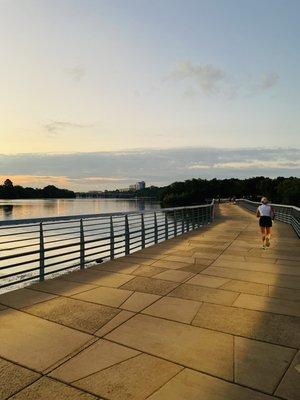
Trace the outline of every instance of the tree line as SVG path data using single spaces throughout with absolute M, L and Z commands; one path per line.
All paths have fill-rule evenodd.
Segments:
M 234 197 L 239 198 L 245 197 L 254 201 L 259 201 L 262 196 L 266 196 L 271 202 L 291 205 L 300 206 L 300 179 L 295 177 L 284 178 L 280 177 L 273 179 L 261 176 L 245 179 L 237 179 L 233 178 L 227 179 L 214 179 L 210 180 L 202 179 L 192 179 L 181 182 L 175 182 L 161 189 L 159 195 L 161 201 L 163 206 L 179 206 L 200 204 L 209 201 L 213 198 L 230 198 Z
M 60 189 L 53 185 L 49 185 L 41 189 L 37 188 L 28 187 L 24 187 L 19 185 L 14 185 L 10 179 L 6 179 L 2 186 L 0 184 L 0 198 L 5 199 L 15 199 L 38 198 L 75 198 L 76 194 L 72 191 L 65 189 Z

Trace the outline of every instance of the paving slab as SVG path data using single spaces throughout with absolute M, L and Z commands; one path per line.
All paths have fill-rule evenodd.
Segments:
M 236 385 L 214 377 L 209 376 L 199 372 L 188 369 L 184 369 L 166 384 L 151 396 L 150 395 L 149 400 L 220 400 L 268 400 L 275 399 L 275 397 L 263 394 L 247 388 Z
M 163 260 L 168 261 L 176 262 L 180 262 L 190 264 L 194 263 L 195 257 L 191 256 L 183 255 L 169 255 L 165 257 L 164 256 Z
M 285 347 L 239 337 L 234 337 L 234 354 L 235 382 L 245 386 L 260 390 L 260 391 L 272 394 L 281 380 L 285 372 L 296 353 L 296 350 Z
M 96 331 L 119 313 L 118 309 L 101 305 L 89 303 L 69 298 L 58 298 L 32 306 L 24 309 L 27 312 L 33 315 L 76 329 L 89 333 L 93 333 Z
M 233 339 L 231 335 L 199 328 L 188 325 L 140 314 L 132 318 L 104 337 L 108 339 L 151 354 L 188 367 L 220 377 L 227 379 L 232 380 L 233 364 Z M 178 345 L 178 338 L 180 338 L 180 345 Z
M 156 295 L 147 293 L 143 293 L 135 292 L 133 295 L 128 298 L 120 307 L 120 308 L 131 311 L 136 312 L 138 312 L 142 310 L 159 299 L 161 296 Z
M 182 367 L 161 359 L 146 354 L 142 354 L 135 357 L 80 380 L 73 383 L 77 386 L 95 394 L 113 400 L 122 400 L 126 399 L 139 400 L 145 399 L 180 371 Z
M 247 281 L 257 283 L 261 283 L 276 286 L 289 288 L 296 289 L 300 290 L 300 281 L 299 277 L 295 276 L 289 276 L 285 275 L 254 271 L 249 271 L 230 268 L 218 267 L 212 267 L 210 266 L 201 272 L 208 275 L 216 276 L 238 280 Z
M 145 255 L 142 257 L 141 257 L 135 254 L 137 253 L 133 253 L 130 255 L 119 259 L 120 262 L 129 260 L 129 258 L 131 262 L 141 265 L 148 265 L 148 266 L 152 265 L 155 261 L 155 259 L 149 258 Z
M 75 294 L 80 293 L 92 289 L 96 287 L 95 285 L 80 283 L 76 282 L 66 281 L 58 278 L 56 279 L 52 279 L 32 285 L 30 289 L 58 295 L 65 296 L 71 296 Z
M 142 265 L 144 266 L 140 266 L 133 272 L 132 273 L 133 275 L 138 276 L 151 277 L 160 273 L 166 270 L 165 268 Z
M 99 271 L 95 269 L 88 269 L 74 272 L 67 275 L 65 275 L 61 278 L 67 281 L 71 281 L 75 282 L 92 284 L 96 286 L 121 287 L 120 286 L 129 281 L 134 277 L 129 275 L 104 271 Z
M 4 400 L 24 388 L 38 379 L 41 375 L 33 371 L 10 362 L 0 358 L 0 400 Z
M 7 306 L 18 309 L 52 299 L 56 297 L 55 295 L 36 291 L 25 288 L 26 289 L 21 289 L 5 293 L 0 296 L 0 303 Z
M 124 310 L 123 310 L 113 318 L 98 330 L 93 334 L 100 337 L 108 333 L 121 324 L 126 321 L 134 315 L 135 315 L 135 313 L 130 311 Z
M 178 286 L 178 283 L 171 282 L 166 280 L 158 279 L 143 277 L 136 277 L 127 283 L 122 286 L 122 289 L 124 289 L 147 293 L 159 295 L 165 295 Z
M 62 383 L 47 377 L 42 378 L 15 395 L 10 398 L 12 400 L 70 400 L 98 400 L 97 397 L 72 387 L 66 385 Z
M 300 276 L 300 268 L 296 268 L 292 266 L 280 265 L 268 263 L 264 263 L 262 259 L 261 262 L 254 262 L 250 261 L 250 262 L 245 261 L 243 262 L 223 260 L 219 258 L 212 265 L 213 267 L 218 266 L 226 268 L 231 268 L 252 271 L 266 272 L 276 274 L 281 274 L 294 276 Z
M 184 267 L 179 269 L 181 271 L 187 271 L 196 274 L 201 272 L 207 268 L 207 266 L 206 265 L 196 264 L 190 264 Z
M 209 266 L 213 261 L 214 260 L 203 257 L 195 257 L 195 264 L 197 264 L 203 266 Z
M 268 296 L 269 294 L 269 286 L 265 284 L 242 281 L 236 280 L 229 280 L 228 282 L 223 285 L 222 284 L 222 289 L 239 292 L 242 293 L 254 294 L 264 296 Z
M 192 323 L 193 325 L 241 336 L 255 339 L 275 344 L 296 348 L 300 348 L 300 318 L 276 314 L 233 307 L 204 303 L 197 314 Z
M 191 300 L 200 301 L 211 303 L 227 305 L 231 305 L 236 299 L 239 295 L 238 293 L 214 288 L 204 287 L 197 285 L 193 285 L 186 283 L 174 289 L 168 296 L 182 298 Z
M 15 310 L 5 310 L 0 313 L 0 356 L 24 366 L 37 371 L 44 371 L 58 361 L 90 341 L 93 338 L 89 335 L 22 312 Z
M 160 267 L 170 269 L 175 269 L 173 270 L 180 269 L 189 265 L 191 263 L 183 262 L 173 261 L 163 260 L 159 260 L 152 264 L 152 265 L 156 267 Z
M 74 298 L 85 301 L 115 307 L 119 307 L 133 292 L 128 290 L 106 287 L 97 287 L 97 288 L 72 296 Z
M 71 359 L 66 362 L 50 373 L 50 376 L 67 383 L 70 383 L 88 376 L 116 364 L 133 357 L 137 356 L 140 352 L 128 348 L 102 339 L 100 339 Z
M 168 297 L 164 297 L 159 300 L 145 309 L 142 313 L 157 317 L 159 317 L 185 323 L 190 323 L 195 316 L 199 309 L 202 303 L 194 301 L 181 299 L 177 298 Z
M 154 276 L 155 279 L 160 279 L 179 283 L 185 281 L 189 278 L 193 276 L 194 274 L 190 272 L 186 271 L 178 270 L 167 270 L 165 271 L 160 273 Z
M 300 317 L 300 303 L 287 300 L 269 297 L 259 296 L 248 294 L 240 294 L 233 304 L 234 307 L 239 307 L 254 310 L 272 312 L 272 313 L 281 314 Z
M 220 278 L 218 277 L 206 276 L 203 274 L 197 274 L 197 275 L 188 280 L 186 283 L 196 285 L 213 288 L 218 288 L 223 285 L 230 281 L 230 279 Z
M 285 288 L 281 288 L 276 286 L 269 286 L 269 296 L 272 297 L 280 298 L 293 301 L 300 301 L 300 290 L 294 289 Z
M 116 273 L 130 274 L 136 270 L 139 266 L 138 264 L 130 262 L 121 262 L 117 260 L 113 260 L 113 261 L 106 262 L 102 264 L 94 266 L 93 265 L 90 269 L 94 270 L 103 271 L 115 272 Z
M 300 386 L 300 351 L 299 351 L 293 361 L 283 378 L 276 391 L 275 394 L 276 395 L 288 400 L 299 400 Z

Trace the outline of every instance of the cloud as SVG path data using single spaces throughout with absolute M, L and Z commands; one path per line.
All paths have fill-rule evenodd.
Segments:
M 55 135 L 60 133 L 68 129 L 79 129 L 92 127 L 95 125 L 91 124 L 80 124 L 71 122 L 63 121 L 51 121 L 42 125 L 42 126 L 50 135 Z
M 209 165 L 207 164 L 195 164 L 188 167 L 192 170 L 213 168 L 214 169 L 234 169 L 232 170 L 241 169 L 248 170 L 255 169 L 253 170 L 262 169 L 277 169 L 300 170 L 300 161 L 295 161 L 279 160 L 273 161 L 257 160 L 253 159 L 255 160 L 238 161 L 218 163 Z
M 71 78 L 74 82 L 79 82 L 84 78 L 86 74 L 86 70 L 84 66 L 80 65 L 73 66 L 75 67 L 65 69 L 65 71 Z
M 261 148 L 235 149 L 213 148 L 177 148 L 173 149 L 146 149 L 116 152 L 73 153 L 65 154 L 32 154 L 0 155 L 0 167 L 2 178 L 18 176 L 26 176 L 26 184 L 40 187 L 52 183 L 75 190 L 100 190 L 112 188 L 121 188 L 137 181 L 144 180 L 149 184 L 162 185 L 168 184 L 177 180 L 183 180 L 191 178 L 215 178 L 236 177 L 242 178 L 260 175 L 272 177 L 283 176 L 300 176 L 300 149 L 292 148 Z
M 176 66 L 167 77 L 167 81 L 182 82 L 186 86 L 183 89 L 183 96 L 186 98 L 195 99 L 199 93 L 206 96 L 220 95 L 227 99 L 233 99 L 238 95 L 242 95 L 246 93 L 247 96 L 261 93 L 270 89 L 276 85 L 279 79 L 279 75 L 275 72 L 268 72 L 264 74 L 259 78 L 253 78 L 255 83 L 248 78 L 240 79 L 228 74 L 226 71 L 219 67 L 211 64 L 201 64 L 193 63 L 190 61 L 186 61 L 177 64 Z
M 277 73 L 273 72 L 268 72 L 270 73 L 267 73 L 262 76 L 260 81 L 258 85 L 257 85 L 260 90 L 264 91 L 269 89 L 276 85 L 279 79 L 279 75 Z
M 220 91 L 221 85 L 224 81 L 226 77 L 225 72 L 221 69 L 210 64 L 202 65 L 198 64 L 194 64 L 190 61 L 186 61 L 178 64 L 174 70 L 170 73 L 170 78 L 177 81 L 182 81 L 180 80 L 189 81 L 195 83 L 198 88 L 203 94 L 207 95 L 211 95 L 216 93 Z

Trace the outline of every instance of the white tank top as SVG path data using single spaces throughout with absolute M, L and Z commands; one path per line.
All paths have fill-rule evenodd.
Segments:
M 271 217 L 271 206 L 266 204 L 261 204 L 258 208 L 260 215 L 261 216 L 266 216 Z

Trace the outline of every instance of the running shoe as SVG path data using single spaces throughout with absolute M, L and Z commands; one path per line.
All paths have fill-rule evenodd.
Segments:
M 267 236 L 266 241 L 266 247 L 269 247 L 270 245 L 270 240 Z
M 263 250 L 266 250 L 266 246 L 264 244 L 262 247 Z

